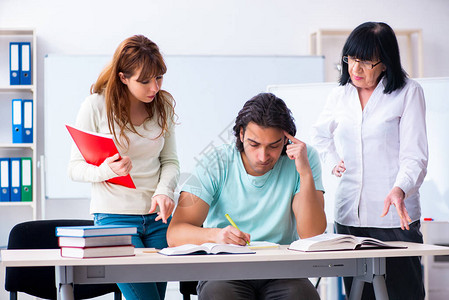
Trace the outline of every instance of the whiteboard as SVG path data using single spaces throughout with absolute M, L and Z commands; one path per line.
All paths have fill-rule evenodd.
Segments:
M 278 84 L 324 82 L 324 58 L 320 56 L 165 56 L 168 71 L 164 78 L 163 88 L 173 95 L 177 103 L 175 110 L 179 118 L 176 130 L 178 154 L 181 166 L 181 181 L 186 178 L 195 165 L 200 154 L 206 152 L 208 148 L 232 141 L 233 137 L 230 133 L 235 117 L 245 102 L 255 95 L 266 90 L 267 85 Z M 44 58 L 44 68 L 45 84 L 44 89 L 45 103 L 44 107 L 45 143 L 45 194 L 47 198 L 90 198 L 90 183 L 72 182 L 67 175 L 67 167 L 70 155 L 71 140 L 63 124 L 73 124 L 81 103 L 89 93 L 90 86 L 94 83 L 99 73 L 110 60 L 110 56 L 84 56 L 50 54 Z
M 420 190 L 421 198 L 422 216 L 444 221 L 449 220 L 449 154 L 449 135 L 446 131 L 449 127 L 449 78 L 421 78 L 416 80 L 423 87 L 426 103 L 426 118 L 429 152 L 428 172 Z M 326 98 L 330 91 L 337 86 L 337 83 L 319 83 L 317 84 L 282 85 L 270 85 L 267 90 L 273 93 L 285 101 L 295 117 L 298 132 L 297 136 L 307 143 L 311 143 L 311 130 L 325 104 Z M 338 179 L 330 174 L 330 166 L 323 165 L 323 183 L 326 191 L 325 195 L 326 213 L 329 223 L 334 221 L 334 197 L 338 182 Z

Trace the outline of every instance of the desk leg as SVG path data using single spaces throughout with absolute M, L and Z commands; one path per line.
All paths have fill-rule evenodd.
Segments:
M 71 284 L 62 284 L 59 289 L 59 293 L 60 297 L 61 300 L 74 300 L 74 296 L 73 287 Z
M 73 281 L 73 267 L 65 266 L 56 266 L 55 269 L 56 282 L 57 294 L 57 299 L 60 300 L 74 300 Z
M 364 285 L 364 281 L 357 277 L 354 277 L 352 282 L 350 295 L 349 296 L 349 300 L 358 300 L 362 299 L 362 294 Z
M 385 281 L 384 277 L 386 272 L 386 258 L 368 258 L 363 261 L 365 271 L 364 275 L 354 277 L 353 280 L 349 297 L 350 300 L 358 300 L 362 298 L 363 287 L 365 282 L 372 283 L 373 285 L 376 300 L 389 300 Z
M 388 299 L 388 295 L 385 281 L 384 276 L 380 275 L 375 275 L 373 279 L 373 285 L 376 299 Z

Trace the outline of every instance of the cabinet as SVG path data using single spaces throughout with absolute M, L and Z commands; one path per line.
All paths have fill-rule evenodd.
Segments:
M 448 281 L 449 283 L 449 257 L 447 254 L 442 256 L 423 256 L 422 261 L 424 277 L 424 282 L 426 294 L 426 300 L 442 300 L 446 299 L 449 292 Z M 421 230 L 423 235 L 424 244 L 432 244 L 444 246 L 449 246 L 449 221 L 423 221 Z
M 348 29 L 318 29 L 317 31 L 310 34 L 309 41 L 309 49 L 310 55 L 326 56 L 325 67 L 326 81 L 332 82 L 337 81 L 340 75 L 341 65 L 340 67 L 342 49 L 345 42 L 352 30 Z M 401 62 L 403 67 L 412 78 L 423 78 L 423 54 L 422 29 L 396 29 L 395 32 L 398 42 L 401 54 Z
M 0 157 L 20 157 L 31 157 L 31 201 L 21 201 L 15 202 L 9 201 L 0 201 L 0 209 L 3 211 L 9 207 L 18 206 L 31 207 L 33 220 L 37 218 L 37 151 L 36 143 L 37 137 L 36 123 L 37 99 L 36 82 L 37 84 L 36 59 L 36 37 L 34 29 L 0 29 Z M 10 42 L 26 42 L 30 43 L 30 48 L 31 70 L 30 68 L 31 81 L 31 85 L 10 85 L 10 66 L 9 64 Z M 12 134 L 12 99 L 32 99 L 32 130 L 33 139 L 32 143 L 13 143 Z

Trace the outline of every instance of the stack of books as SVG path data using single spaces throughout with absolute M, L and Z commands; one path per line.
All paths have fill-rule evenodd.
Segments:
M 103 226 L 72 226 L 56 227 L 56 233 L 61 251 L 61 257 L 80 258 L 117 257 L 118 256 L 134 256 L 134 247 L 131 241 L 132 235 L 137 234 L 137 228 L 133 226 L 119 225 L 105 225 Z

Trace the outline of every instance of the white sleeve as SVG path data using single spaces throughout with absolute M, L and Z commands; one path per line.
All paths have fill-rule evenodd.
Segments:
M 159 182 L 154 193 L 154 196 L 160 194 L 166 195 L 172 199 L 174 199 L 174 191 L 178 183 L 180 169 L 179 164 L 176 147 L 175 129 L 174 128 L 175 126 L 172 122 L 168 130 L 165 134 L 165 140 L 164 145 L 159 157 L 161 164 L 161 170 Z
M 336 129 L 337 125 L 334 114 L 335 110 L 335 105 L 337 101 L 336 96 L 336 89 L 334 89 L 328 97 L 325 106 L 318 119 L 312 128 L 312 144 L 319 153 L 322 161 L 328 165 L 333 167 L 333 166 L 337 165 L 340 160 L 340 158 L 336 150 L 334 138 L 334 130 Z
M 403 112 L 401 118 L 399 128 L 400 139 L 399 162 L 399 171 L 396 178 L 395 185 L 401 188 L 406 194 L 417 190 L 421 185 L 427 172 L 428 156 L 428 146 L 426 130 L 426 122 L 425 117 L 426 111 L 424 94 L 421 87 L 418 85 L 409 89 L 405 95 Z
M 68 175 L 73 181 L 90 182 L 101 182 L 118 176 L 112 170 L 107 163 L 104 163 L 99 166 L 88 164 L 84 159 L 74 142 L 72 142 L 70 161 L 68 167 Z M 77 116 L 76 123 L 76 127 L 87 131 L 98 132 L 97 124 L 99 115 L 91 104 L 91 102 L 86 99 L 82 104 Z

